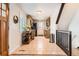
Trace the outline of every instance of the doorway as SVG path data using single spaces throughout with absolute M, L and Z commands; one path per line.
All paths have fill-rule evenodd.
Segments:
M 8 46 L 9 48 L 8 43 L 8 29 L 9 31 L 8 22 L 8 18 L 9 14 L 8 16 L 9 12 L 9 6 L 6 2 L 6 4 L 4 3 L 0 3 L 0 55 L 4 56 L 8 55 Z

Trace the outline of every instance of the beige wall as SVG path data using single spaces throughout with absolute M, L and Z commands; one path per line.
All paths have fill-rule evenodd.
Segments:
M 74 9 L 76 9 L 75 14 L 72 19 L 71 24 L 70 22 L 69 29 L 68 30 L 72 31 L 72 48 L 76 48 L 79 47 L 79 4 L 77 4 L 73 6 L 77 8 Z
M 13 16 L 16 15 L 17 15 L 19 18 L 21 13 L 23 18 L 24 17 L 25 19 L 26 15 L 23 11 L 22 8 L 21 10 L 17 4 L 10 4 L 9 6 L 10 10 L 9 19 L 9 51 L 10 53 L 14 51 L 14 50 L 20 46 L 21 46 L 21 34 L 19 26 L 19 20 L 17 24 L 16 25 L 13 21 Z
M 58 30 L 68 30 L 70 22 L 71 22 L 74 16 L 76 11 L 78 8 L 77 9 L 78 4 L 65 4 L 64 8 L 61 15 L 58 25 L 57 24 Z

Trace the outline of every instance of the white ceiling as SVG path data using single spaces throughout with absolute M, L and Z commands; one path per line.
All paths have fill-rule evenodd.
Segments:
M 38 20 L 43 20 L 52 15 L 56 9 L 56 7 L 59 7 L 57 6 L 61 4 L 57 3 L 20 3 L 22 4 L 17 4 L 26 12 L 24 13 L 29 14 L 33 16 L 33 18 L 34 18 Z

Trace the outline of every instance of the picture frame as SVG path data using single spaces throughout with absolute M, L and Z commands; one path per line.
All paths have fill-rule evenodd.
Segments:
M 18 23 L 18 16 L 13 16 L 13 20 L 15 24 Z
M 49 16 L 46 20 L 46 26 L 49 27 L 50 25 L 50 18 Z
M 27 19 L 30 23 L 31 27 L 33 24 L 33 19 L 31 15 L 27 15 Z

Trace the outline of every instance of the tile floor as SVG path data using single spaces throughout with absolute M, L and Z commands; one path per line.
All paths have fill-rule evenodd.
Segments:
M 30 42 L 30 44 L 23 45 L 14 51 L 11 55 L 48 55 L 61 56 L 66 56 L 65 52 L 59 47 L 54 43 L 49 43 L 49 39 L 46 38 L 42 36 L 37 36 L 39 37 L 35 37 L 35 39 Z

